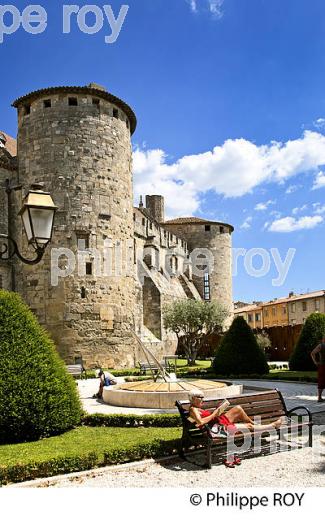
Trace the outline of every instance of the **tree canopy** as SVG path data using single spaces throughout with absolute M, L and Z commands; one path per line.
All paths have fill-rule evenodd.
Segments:
M 176 300 L 164 308 L 163 315 L 165 328 L 174 332 L 178 337 L 183 336 L 185 352 L 189 365 L 194 365 L 199 351 L 204 341 L 209 334 L 220 332 L 226 319 L 229 315 L 229 311 L 221 304 L 214 302 L 206 302 L 195 300 Z
M 315 366 L 310 355 L 311 351 L 319 344 L 321 339 L 325 336 L 325 314 L 317 313 L 313 313 L 306 319 L 295 348 L 289 360 L 289 366 L 291 370 L 302 371 L 306 371 L 315 370 Z
M 269 369 L 264 352 L 258 345 L 255 335 L 243 317 L 236 317 L 223 338 L 218 349 L 213 363 L 213 367 L 216 374 L 228 376 L 230 375 L 263 374 L 268 373 Z

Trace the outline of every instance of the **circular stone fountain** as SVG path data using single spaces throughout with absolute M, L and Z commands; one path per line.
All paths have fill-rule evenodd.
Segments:
M 103 399 L 105 403 L 112 406 L 136 408 L 159 409 L 168 409 L 175 408 L 175 400 L 188 400 L 188 393 L 192 390 L 201 390 L 206 398 L 225 398 L 241 394 L 243 389 L 242 385 L 238 385 L 227 383 L 208 380 L 174 380 L 176 381 L 165 382 L 144 381 L 125 383 L 103 388 Z

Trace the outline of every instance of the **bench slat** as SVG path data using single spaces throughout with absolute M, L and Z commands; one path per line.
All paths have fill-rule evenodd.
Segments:
M 274 400 L 282 402 L 277 392 L 267 392 L 263 394 L 248 394 L 241 396 L 229 397 L 227 398 L 231 405 L 231 406 L 240 405 L 245 408 L 247 407 L 243 405 L 254 404 L 258 404 L 262 401 L 270 401 Z M 204 401 L 203 405 L 203 409 L 214 409 L 222 403 L 224 399 L 208 399 Z M 178 401 L 184 410 L 188 410 L 190 406 L 189 401 Z
M 279 409 L 284 410 L 283 403 L 279 400 L 274 400 L 272 401 L 264 401 L 257 404 L 258 403 L 251 403 L 247 405 L 241 405 L 247 414 L 250 415 L 250 412 L 255 413 L 256 410 L 270 410 Z M 203 407 L 204 410 L 211 411 L 211 412 L 215 410 L 215 408 L 207 408 Z M 234 408 L 232 407 L 239 405 L 236 403 L 231 403 L 229 408 Z
M 66 365 L 67 372 L 71 375 L 75 377 L 76 376 L 81 376 L 85 370 L 84 371 L 83 365 L 79 364 L 72 364 L 70 365 Z

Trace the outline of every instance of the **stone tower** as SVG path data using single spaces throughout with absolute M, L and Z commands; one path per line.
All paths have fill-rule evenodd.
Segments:
M 43 182 L 45 190 L 50 191 L 58 208 L 52 242 L 41 264 L 34 266 L 19 265 L 16 269 L 16 286 L 43 325 L 49 330 L 63 359 L 71 364 L 81 357 L 87 366 L 103 366 L 107 367 L 130 366 L 134 364 L 134 340 L 130 331 L 134 329 L 136 299 L 134 259 L 132 169 L 131 136 L 136 127 L 136 117 L 130 107 L 98 85 L 91 84 L 85 87 L 54 87 L 33 92 L 15 101 L 13 105 L 18 111 L 18 156 L 19 180 L 25 192 L 33 182 Z M 56 284 L 53 273 L 57 264 L 59 268 L 59 277 Z M 21 235 L 18 239 L 23 251 L 28 254 Z
M 165 218 L 164 211 L 164 197 L 159 195 L 146 195 L 146 208 L 150 215 L 155 221 L 159 223 L 163 223 Z
M 190 217 L 186 218 L 178 218 L 167 221 L 163 224 L 164 228 L 187 241 L 190 253 L 199 248 L 208 249 L 213 258 L 213 267 L 211 273 L 205 277 L 200 277 L 193 275 L 193 281 L 203 299 L 211 301 L 218 301 L 227 307 L 231 313 L 233 312 L 232 291 L 232 233 L 235 229 L 229 224 L 211 221 L 195 217 Z

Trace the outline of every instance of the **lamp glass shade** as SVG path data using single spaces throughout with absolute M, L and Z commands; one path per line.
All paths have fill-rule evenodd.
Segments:
M 50 194 L 37 190 L 39 191 L 30 191 L 27 195 L 20 213 L 28 241 L 30 243 L 36 248 L 45 248 L 51 239 L 55 212 L 57 208 L 54 204 Z
M 29 211 L 35 242 L 40 245 L 44 245 L 48 243 L 51 238 L 54 215 L 54 211 L 50 209 L 44 209 L 30 208 Z
M 23 213 L 22 211 L 21 216 L 23 223 L 28 242 L 31 242 L 33 238 L 33 236 L 30 219 L 29 212 L 28 208 L 24 208 Z

